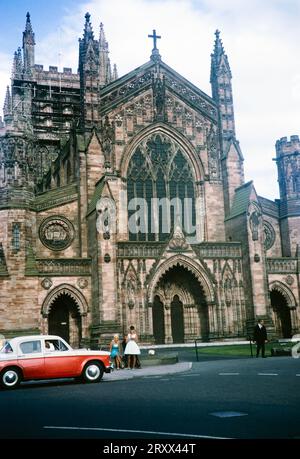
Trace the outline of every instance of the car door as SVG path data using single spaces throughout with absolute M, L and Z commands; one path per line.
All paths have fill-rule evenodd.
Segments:
M 39 339 L 32 339 L 26 340 L 20 342 L 18 346 L 18 352 L 17 356 L 18 362 L 23 371 L 24 379 L 43 379 L 45 374 L 44 363 L 44 356 L 42 351 L 41 340 Z
M 78 356 L 74 355 L 72 350 L 68 349 L 62 340 L 57 339 L 51 341 L 54 346 L 54 350 L 47 349 L 44 342 L 45 372 L 45 378 L 55 378 L 70 377 L 77 376 L 79 371 L 79 360 Z

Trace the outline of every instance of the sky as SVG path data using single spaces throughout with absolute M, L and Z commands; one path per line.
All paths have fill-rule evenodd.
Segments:
M 36 63 L 45 66 L 72 67 L 76 72 L 78 64 L 78 38 L 82 36 L 85 12 L 90 12 L 95 36 L 99 36 L 99 24 L 103 21 L 106 38 L 109 44 L 111 64 L 117 63 L 119 77 L 148 61 L 151 53 L 152 42 L 147 36 L 154 28 L 162 38 L 157 43 L 163 61 L 210 96 L 210 55 L 213 50 L 214 32 L 218 28 L 231 66 L 236 128 L 236 133 L 244 156 L 245 180 L 253 180 L 258 195 L 273 199 L 279 198 L 276 163 L 272 160 L 275 156 L 275 142 L 282 137 L 300 134 L 300 0 L 202 0 L 49 0 L 0 0 L 1 27 L 0 32 L 0 107 L 3 106 L 5 90 L 10 81 L 13 53 L 22 43 L 22 34 L 25 25 L 26 11 L 30 12 L 36 39 Z

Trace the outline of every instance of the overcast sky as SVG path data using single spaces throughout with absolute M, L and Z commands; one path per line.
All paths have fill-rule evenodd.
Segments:
M 253 179 L 258 194 L 273 199 L 278 198 L 277 175 L 276 165 L 274 161 L 276 140 L 282 137 L 300 133 L 300 0 L 252 0 L 248 2 L 241 0 L 93 0 L 89 1 L 61 0 L 42 1 L 28 0 L 0 0 L 1 27 L 0 32 L 0 100 L 3 107 L 5 88 L 10 82 L 13 52 L 21 45 L 27 10 L 31 13 L 32 24 L 36 35 L 36 64 L 71 67 L 76 71 L 78 64 L 78 39 L 82 34 L 85 12 L 90 11 L 95 35 L 99 35 L 99 24 L 103 21 L 106 38 L 109 44 L 111 62 L 118 65 L 119 77 L 148 61 L 153 44 L 147 35 L 155 28 L 162 37 L 158 44 L 162 60 L 205 92 L 210 95 L 210 55 L 213 49 L 214 33 L 217 28 L 221 30 L 221 37 L 230 63 L 233 76 L 233 91 L 235 110 L 236 132 L 244 155 L 246 180 Z

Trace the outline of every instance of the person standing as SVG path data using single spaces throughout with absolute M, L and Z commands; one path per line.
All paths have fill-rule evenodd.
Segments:
M 133 369 L 135 368 L 137 355 L 140 355 L 140 350 L 137 344 L 138 338 L 138 336 L 135 330 L 134 326 L 130 326 L 130 331 L 127 336 L 127 342 L 124 354 L 128 356 L 128 369 Z
M 115 334 L 110 344 L 110 352 L 111 360 L 112 358 L 115 362 L 117 370 L 119 370 L 121 367 L 122 369 L 121 349 L 121 345 L 119 339 L 119 335 L 117 334 Z
M 257 348 L 256 357 L 259 357 L 260 349 L 261 351 L 262 358 L 265 358 L 265 342 L 267 342 L 267 333 L 266 328 L 264 325 L 264 321 L 261 319 L 259 319 L 254 329 L 253 340 L 256 344 Z

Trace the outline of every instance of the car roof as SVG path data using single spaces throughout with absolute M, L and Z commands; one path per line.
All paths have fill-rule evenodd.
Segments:
M 27 335 L 29 336 L 24 335 L 23 336 L 15 337 L 9 340 L 10 343 L 13 344 L 18 344 L 19 342 L 26 341 L 37 340 L 41 339 L 48 340 L 58 340 L 56 339 L 64 340 L 60 337 L 55 335 Z

